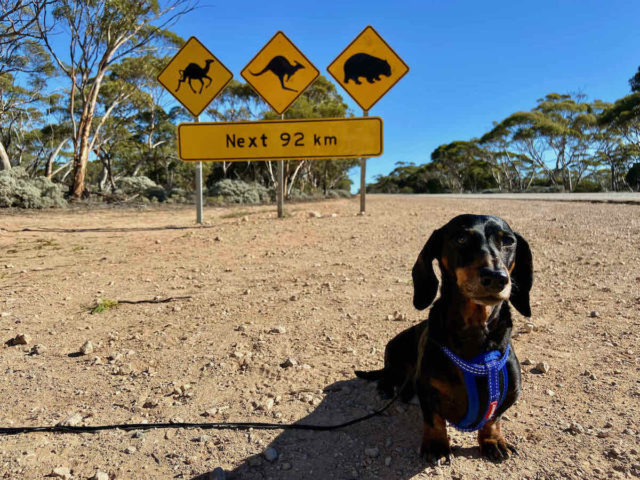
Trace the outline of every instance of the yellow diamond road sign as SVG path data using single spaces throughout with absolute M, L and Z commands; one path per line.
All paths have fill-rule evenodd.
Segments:
M 343 51 L 326 69 L 352 97 L 363 110 L 368 110 L 409 71 L 409 67 L 403 61 L 371 26 L 367 26 Z
M 157 80 L 188 110 L 195 116 L 199 115 L 232 78 L 233 74 L 203 45 L 195 37 L 191 37 L 158 76 Z
M 244 68 L 241 72 L 242 76 L 269 105 L 277 114 L 282 114 L 302 93 L 315 79 L 320 74 L 317 69 L 291 41 L 287 38 L 285 34 L 279 31 L 272 38 Z

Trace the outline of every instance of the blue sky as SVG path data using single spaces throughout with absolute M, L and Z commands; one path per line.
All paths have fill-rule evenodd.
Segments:
M 181 19 L 172 29 L 185 38 L 194 35 L 241 80 L 240 71 L 277 30 L 282 30 L 326 77 L 327 66 L 365 26 L 372 25 L 411 68 L 409 73 L 371 109 L 370 114 L 383 117 L 385 150 L 381 157 L 370 159 L 367 165 L 367 182 L 373 181 L 376 175 L 389 173 L 398 161 L 425 163 L 437 145 L 482 135 L 496 122 L 516 111 L 532 109 L 537 99 L 551 92 L 563 93 L 580 92 L 593 99 L 612 101 L 629 93 L 628 81 L 640 64 L 640 2 L 632 1 L 411 1 L 399 2 L 370 0 L 333 2 L 273 1 L 214 2 L 201 0 L 199 8 Z M 348 94 L 338 87 L 355 114 L 362 112 Z M 350 172 L 356 190 L 359 186 L 359 168 Z

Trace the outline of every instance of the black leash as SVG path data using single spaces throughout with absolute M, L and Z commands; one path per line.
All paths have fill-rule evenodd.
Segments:
M 38 432 L 59 433 L 93 433 L 105 430 L 121 429 L 126 431 L 137 430 L 170 429 L 181 429 L 192 428 L 226 430 L 268 429 L 299 430 L 328 431 L 346 427 L 366 420 L 381 414 L 389 408 L 398 397 L 403 388 L 400 388 L 392 399 L 382 408 L 364 416 L 336 425 L 319 425 L 264 423 L 260 422 L 234 422 L 212 423 L 158 423 L 146 424 L 142 423 L 134 424 L 120 424 L 89 426 L 64 426 L 60 425 L 52 426 L 10 427 L 0 427 L 0 435 L 13 435 Z

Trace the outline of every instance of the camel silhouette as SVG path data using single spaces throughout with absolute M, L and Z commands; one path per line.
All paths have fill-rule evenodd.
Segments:
M 179 80 L 178 85 L 175 92 L 177 92 L 183 82 L 187 81 L 192 91 L 196 93 L 196 92 L 191 83 L 192 80 L 196 80 L 200 81 L 201 85 L 200 89 L 197 93 L 201 93 L 204 86 L 203 78 L 208 80 L 207 88 L 212 83 L 212 79 L 207 74 L 210 68 L 210 64 L 214 62 L 214 60 L 210 59 L 205 61 L 204 69 L 195 63 L 191 63 L 183 70 L 179 70 L 181 77 Z
M 289 91 L 298 92 L 295 89 L 289 88 L 284 85 L 285 77 L 287 82 L 293 74 L 298 70 L 305 67 L 295 60 L 295 65 L 292 65 L 284 56 L 278 55 L 271 59 L 264 69 L 257 73 L 251 72 L 250 73 L 255 76 L 261 75 L 267 71 L 270 71 L 279 78 L 282 88 Z

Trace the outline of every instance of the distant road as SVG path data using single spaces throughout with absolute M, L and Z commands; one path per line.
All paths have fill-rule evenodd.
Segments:
M 636 192 L 605 192 L 603 193 L 509 193 L 487 194 L 395 194 L 399 196 L 428 196 L 436 198 L 486 199 L 525 200 L 558 201 L 592 202 L 603 203 L 619 203 L 636 204 L 640 205 L 640 193 Z

